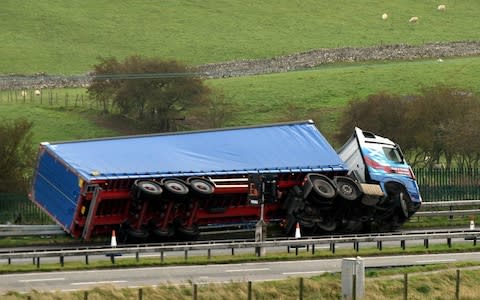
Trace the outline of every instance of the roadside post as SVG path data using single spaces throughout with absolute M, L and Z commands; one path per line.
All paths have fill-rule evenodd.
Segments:
M 342 260 L 341 278 L 342 286 L 342 299 L 347 300 L 359 300 L 364 298 L 365 290 L 365 269 L 364 260 L 360 257 L 355 258 L 346 258 Z

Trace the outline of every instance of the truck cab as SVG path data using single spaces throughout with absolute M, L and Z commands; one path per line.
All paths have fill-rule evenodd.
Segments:
M 338 150 L 338 154 L 348 167 L 352 176 L 358 181 L 367 196 L 361 201 L 366 205 L 389 211 L 384 217 L 392 217 L 402 223 L 413 215 L 419 208 L 422 201 L 417 183 L 412 169 L 406 161 L 399 145 L 387 138 L 382 137 L 356 127 L 350 139 Z M 368 189 L 376 186 L 382 190 L 376 192 L 384 195 L 381 197 L 368 197 Z

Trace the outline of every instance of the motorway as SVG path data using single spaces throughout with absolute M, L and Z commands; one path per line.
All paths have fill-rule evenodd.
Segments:
M 160 284 L 203 283 L 214 283 L 238 281 L 244 282 L 249 281 L 262 281 L 284 279 L 288 277 L 308 277 L 328 272 L 340 272 L 342 259 L 322 259 L 320 260 L 309 260 L 228 264 L 216 264 L 196 266 L 171 266 L 140 268 L 55 272 L 44 272 L 0 275 L 0 295 L 8 291 L 27 292 L 33 289 L 40 291 L 61 291 L 84 290 L 97 286 L 112 285 L 118 287 L 131 287 L 156 286 Z M 366 268 L 377 267 L 411 265 L 421 265 L 437 263 L 449 263 L 465 261 L 480 261 L 480 253 L 411 255 L 363 257 Z

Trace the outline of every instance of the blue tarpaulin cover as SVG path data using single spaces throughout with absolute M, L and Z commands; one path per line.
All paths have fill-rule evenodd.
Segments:
M 46 150 L 85 180 L 154 177 L 230 174 L 237 173 L 241 174 L 258 172 L 267 173 L 326 171 L 332 170 L 339 171 L 347 169 L 343 162 L 312 121 L 290 123 L 283 123 L 250 127 L 244 127 L 164 134 L 144 135 L 53 143 L 41 143 Z

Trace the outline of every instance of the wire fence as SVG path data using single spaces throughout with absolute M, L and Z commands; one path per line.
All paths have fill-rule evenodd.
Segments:
M 42 105 L 53 106 L 76 107 L 87 107 L 91 109 L 98 109 L 98 103 L 89 99 L 88 94 L 73 90 L 49 89 L 43 89 L 41 90 L 6 90 L 0 91 L 0 103 L 9 104 L 19 104 Z
M 476 200 L 480 199 L 480 169 L 466 168 L 451 168 L 447 169 L 443 168 L 441 169 L 416 169 L 414 170 L 423 200 L 426 201 L 443 201 L 466 200 Z
M 0 224 L 53 224 L 53 222 L 48 215 L 35 205 L 28 199 L 27 195 L 22 194 L 4 193 L 0 193 Z

